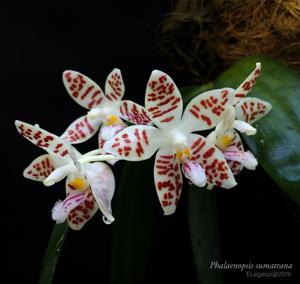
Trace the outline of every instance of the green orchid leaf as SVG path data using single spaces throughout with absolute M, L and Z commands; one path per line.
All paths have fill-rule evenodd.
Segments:
M 262 62 L 262 68 L 261 74 L 254 87 L 249 94 L 250 97 L 256 97 L 272 103 L 272 111 L 253 125 L 257 128 L 257 134 L 253 136 L 243 136 L 246 142 L 253 153 L 257 158 L 260 164 L 270 176 L 279 186 L 286 193 L 296 202 L 300 205 L 300 76 L 295 72 L 283 64 L 267 57 L 258 55 L 242 59 L 216 79 L 215 84 L 215 88 L 224 87 L 229 87 L 236 88 L 247 76 L 254 67 L 256 62 Z
M 125 283 L 132 284 L 136 284 L 145 283 L 146 271 L 151 239 L 151 235 L 154 219 L 154 210 L 156 207 L 157 198 L 154 186 L 153 175 L 153 166 L 154 162 L 151 158 L 150 160 L 139 162 L 127 162 L 124 169 L 115 198 L 116 202 L 114 209 L 114 215 L 116 220 L 113 224 L 111 277 L 113 284 Z
M 191 240 L 196 270 L 199 283 L 206 284 L 219 284 L 223 283 L 222 273 L 221 270 L 214 270 L 210 268 L 211 263 L 220 259 L 220 249 L 219 234 L 216 201 L 216 196 L 215 192 L 206 189 L 190 186 L 188 190 L 188 215 Z
M 55 224 L 52 231 L 48 244 L 41 268 L 39 279 L 39 284 L 51 284 L 54 276 L 55 271 L 60 255 L 69 227 L 67 222 L 65 222 L 61 224 Z

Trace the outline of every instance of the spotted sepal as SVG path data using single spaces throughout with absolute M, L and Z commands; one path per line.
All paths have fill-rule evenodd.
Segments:
M 125 86 L 122 78 L 121 71 L 118 69 L 116 68 L 111 71 L 106 80 L 105 87 L 105 95 L 108 100 L 113 101 L 120 101 L 122 98 L 125 92 Z
M 19 121 L 15 121 L 16 128 L 21 135 L 30 141 L 34 144 L 46 150 L 50 154 L 55 154 L 65 158 L 71 159 L 69 155 L 70 150 L 68 144 L 61 138 L 41 128 L 37 125 L 34 126 L 24 122 Z
M 236 115 L 236 119 L 244 121 L 250 124 L 252 124 L 258 120 L 263 117 L 270 111 L 272 107 L 270 103 L 267 102 L 257 98 L 248 97 L 250 98 L 246 98 L 242 99 L 235 107 Z
M 256 82 L 260 74 L 261 70 L 261 63 L 256 63 L 256 67 L 255 68 L 249 76 L 244 80 L 240 86 L 236 89 L 233 101 L 233 105 L 235 105 L 250 92 L 252 88 Z
M 217 123 L 221 120 L 227 104 L 231 104 L 234 92 L 234 90 L 230 88 L 224 88 L 222 89 L 218 89 L 205 92 L 199 95 L 190 101 L 185 110 L 183 115 L 182 122 L 185 128 L 186 129 L 192 132 L 195 131 L 210 129 L 216 126 Z
M 86 76 L 76 71 L 67 70 L 63 72 L 63 82 L 69 94 L 78 104 L 87 109 L 90 109 L 98 106 L 105 101 L 105 97 L 103 92 L 99 86 L 96 83 Z
M 51 157 L 51 155 L 47 154 L 35 158 L 34 162 L 33 160 L 30 165 L 24 170 L 23 175 L 26 178 L 36 181 L 44 181 L 51 173 L 55 169 L 55 165 Z
M 131 126 L 126 128 L 117 134 L 111 139 L 104 143 L 103 150 L 114 155 L 118 158 L 127 160 L 132 161 L 137 161 L 144 160 L 150 158 L 159 147 L 159 139 L 157 139 L 157 135 L 160 130 L 151 126 L 142 125 L 138 126 Z
M 145 108 L 129 100 L 123 100 L 120 105 L 120 110 L 121 118 L 130 122 L 134 124 L 143 125 L 149 125 L 153 124 Z
M 235 186 L 236 182 L 228 164 L 223 156 L 221 151 L 217 149 L 214 145 L 210 143 L 203 137 L 199 135 L 195 134 L 190 134 L 188 140 L 189 138 L 189 144 L 191 148 L 191 161 L 198 161 L 204 170 L 209 184 L 213 184 L 220 187 L 227 188 L 231 188 Z
M 182 176 L 181 172 L 180 165 L 176 159 L 174 154 L 168 149 L 161 148 L 157 153 L 155 158 L 154 173 L 154 177 L 156 190 L 160 203 L 165 215 L 170 215 L 174 213 L 176 209 L 181 193 L 182 189 Z
M 158 70 L 154 70 L 151 75 L 147 85 L 145 100 L 145 106 L 147 110 L 149 116 L 153 122 L 155 124 L 160 128 L 165 128 L 174 126 L 180 121 L 183 107 L 181 95 L 178 89 L 172 79 L 166 74 Z
M 76 144 L 84 142 L 89 139 L 96 133 L 100 126 L 101 122 L 100 118 L 91 119 L 86 115 L 77 119 L 72 123 L 70 125 L 65 131 L 62 135 L 61 138 L 71 143 L 72 144 Z

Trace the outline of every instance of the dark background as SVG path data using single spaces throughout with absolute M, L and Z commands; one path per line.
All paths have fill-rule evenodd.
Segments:
M 50 211 L 57 199 L 64 197 L 63 182 L 47 189 L 41 184 L 23 178 L 22 171 L 32 160 L 44 152 L 19 136 L 14 127 L 14 120 L 19 119 L 32 124 L 37 123 L 43 128 L 59 135 L 75 119 L 84 114 L 84 109 L 71 100 L 62 84 L 61 75 L 65 69 L 77 70 L 91 77 L 103 88 L 107 74 L 115 67 L 121 68 L 126 88 L 125 97 L 143 105 L 146 84 L 152 69 L 160 69 L 171 75 L 181 88 L 181 75 L 174 76 L 171 68 L 159 54 L 155 34 L 155 28 L 169 8 L 168 1 L 98 1 L 97 5 L 82 1 L 58 3 L 31 3 L 15 4 L 2 10 L 0 55 L 1 87 L 2 143 L 2 153 L 5 157 L 2 172 L 2 218 L 3 254 L 4 268 L 9 277 L 6 283 L 36 283 L 42 259 L 53 224 Z M 285 280 L 296 281 L 299 262 L 299 208 L 282 193 L 259 166 L 255 172 L 245 170 L 237 178 L 240 185 L 231 191 L 217 190 L 218 211 L 221 243 L 221 257 L 218 262 L 243 263 L 293 263 L 295 267 L 292 272 L 293 277 Z M 196 272 L 194 266 L 187 219 L 187 191 L 185 187 L 176 215 L 164 218 L 153 187 L 154 212 L 155 224 L 151 241 L 151 249 L 147 256 L 146 283 L 196 283 Z M 112 227 L 99 222 L 100 216 L 99 212 L 80 232 L 70 232 L 66 241 L 57 270 L 54 283 L 109 283 L 111 266 L 111 247 Z M 244 273 L 232 271 L 225 273 L 225 284 L 237 280 L 241 283 L 254 281 L 246 278 Z M 95 147 L 96 143 L 94 139 L 78 147 L 83 152 Z M 117 181 L 124 165 L 122 162 L 115 169 Z M 165 238 L 172 250 L 165 254 Z

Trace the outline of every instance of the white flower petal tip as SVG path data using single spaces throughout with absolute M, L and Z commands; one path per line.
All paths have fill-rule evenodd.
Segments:
M 164 213 L 163 215 L 165 216 L 169 216 L 175 213 L 177 207 L 175 206 L 170 206 L 166 209 L 163 209 Z
M 248 152 L 245 152 L 245 159 L 243 164 L 244 166 L 245 167 L 250 170 L 255 170 L 258 164 L 258 162 L 256 158 L 254 156 L 250 151 L 246 151 Z
M 208 183 L 206 187 L 207 190 L 212 190 L 214 188 L 214 184 Z
M 115 220 L 116 219 L 112 216 L 111 215 L 108 219 L 108 217 L 103 215 L 102 218 L 104 223 L 108 225 L 112 224 Z
M 222 184 L 222 188 L 229 189 L 230 189 L 236 186 L 237 184 L 237 183 L 233 177 L 231 180 L 226 181 Z M 209 187 L 208 189 L 210 189 Z
M 60 200 L 58 200 L 55 204 L 52 210 L 52 218 L 57 224 L 62 223 L 66 220 L 67 216 L 67 215 L 63 207 L 63 202 Z
M 198 162 L 187 162 L 182 165 L 182 170 L 186 178 L 193 184 L 198 187 L 203 187 L 206 185 L 207 179 L 205 173 L 205 172 Z
M 237 130 L 242 133 L 244 133 L 249 136 L 251 135 L 255 135 L 257 131 L 256 128 L 252 127 L 249 123 L 243 121 L 237 120 L 235 120 L 232 126 Z
M 250 151 L 245 152 L 241 151 L 235 147 L 229 147 L 223 153 L 224 156 L 226 160 L 232 161 L 236 161 L 240 163 L 246 168 L 250 170 L 255 170 L 258 163 L 257 159 L 254 156 Z
M 257 69 L 261 69 L 261 62 L 256 62 L 256 67 Z
M 55 184 L 55 180 L 51 179 L 45 179 L 43 182 L 44 185 L 48 187 L 49 187 Z

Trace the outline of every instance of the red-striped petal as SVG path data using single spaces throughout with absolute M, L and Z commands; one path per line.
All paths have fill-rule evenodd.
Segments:
M 33 160 L 30 165 L 25 169 L 23 173 L 24 177 L 32 180 L 39 181 L 44 181 L 51 173 L 55 169 L 55 165 L 51 157 L 51 155 L 47 154 L 35 158 L 37 159 Z
M 113 101 L 120 101 L 124 95 L 125 89 L 124 83 L 122 78 L 121 71 L 118 69 L 116 68 L 111 71 L 106 80 L 105 87 L 105 95 L 108 100 Z
M 51 154 L 55 154 L 68 159 L 72 159 L 69 156 L 69 147 L 67 143 L 61 138 L 43 129 L 36 125 L 36 126 L 31 125 L 27 123 L 19 121 L 15 121 L 15 124 L 19 133 L 34 144 L 42 148 Z
M 256 82 L 260 74 L 261 70 L 261 63 L 256 63 L 256 67 L 248 77 L 244 80 L 240 86 L 236 89 L 233 101 L 233 105 L 235 105 L 250 92 L 252 88 Z
M 70 125 L 65 131 L 62 135 L 61 138 L 73 144 L 76 144 L 84 142 L 89 139 L 97 132 L 99 128 L 101 123 L 101 119 L 91 119 L 86 115 L 77 119 L 72 123 Z
M 174 213 L 176 209 L 181 193 L 182 189 L 182 176 L 180 168 L 180 164 L 176 160 L 175 155 L 169 149 L 165 149 L 161 148 L 156 155 L 154 170 L 154 177 L 156 190 L 160 203 L 165 215 L 169 215 Z
M 184 128 L 190 131 L 190 132 L 204 130 L 213 128 L 222 119 L 222 115 L 225 110 L 227 105 L 232 103 L 232 99 L 234 92 L 234 90 L 230 88 L 224 88 L 222 89 L 218 89 L 205 92 L 199 95 L 189 102 L 185 110 L 183 115 L 182 122 L 184 124 Z
M 106 142 L 105 143 L 103 149 L 107 152 L 112 154 L 116 156 L 117 158 L 132 161 L 137 161 L 144 160 L 150 158 L 159 147 L 159 134 L 160 130 L 151 126 L 142 125 L 138 126 L 131 126 L 126 128 L 120 132 L 112 139 Z
M 143 125 L 150 125 L 152 122 L 145 108 L 131 101 L 127 100 L 123 100 L 121 103 L 120 108 L 121 118 L 130 122 L 134 124 Z
M 244 121 L 250 124 L 252 124 L 258 120 L 263 117 L 270 111 L 272 107 L 271 104 L 265 101 L 264 101 L 257 98 L 248 97 L 250 98 L 245 98 L 240 101 L 235 107 L 236 115 L 237 119 L 240 120 Z
M 63 82 L 69 94 L 78 104 L 87 109 L 91 109 L 98 106 L 106 100 L 103 92 L 99 86 L 92 80 L 86 76 L 76 71 L 66 70 L 63 74 Z
M 178 89 L 172 79 L 166 74 L 158 70 L 154 70 L 151 75 L 147 85 L 145 100 L 145 106 L 150 117 L 153 122 L 160 128 L 165 128 L 174 126 L 179 123 L 182 115 L 182 111 L 183 107 L 181 95 Z

